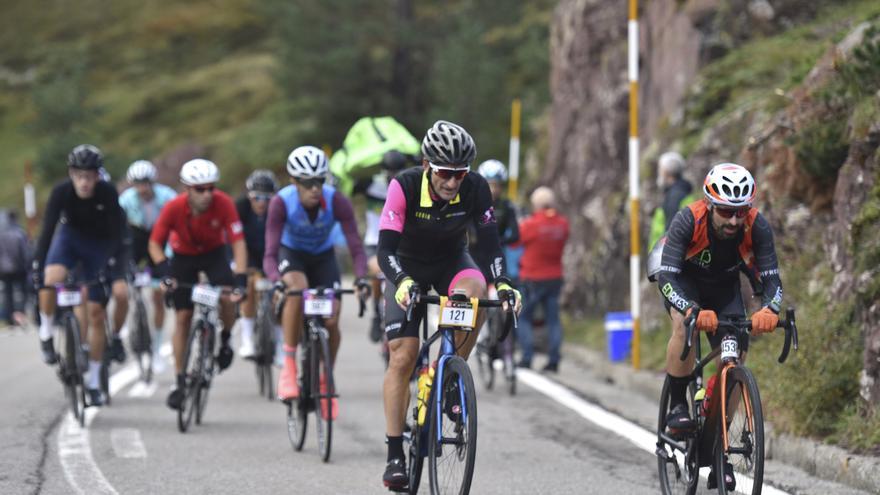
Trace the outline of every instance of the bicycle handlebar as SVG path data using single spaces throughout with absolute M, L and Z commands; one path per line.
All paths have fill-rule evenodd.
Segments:
M 498 339 L 499 342 L 504 341 L 510 331 L 511 327 L 518 328 L 518 319 L 513 304 L 506 300 L 494 299 L 478 299 L 478 306 L 483 307 L 502 307 L 506 302 L 508 305 L 507 315 L 502 334 Z M 407 308 L 406 317 L 407 322 L 411 320 L 412 309 L 418 304 L 435 304 L 439 305 L 441 300 L 440 296 L 427 295 L 416 292 L 411 294 L 410 303 Z
M 784 318 L 780 318 L 775 328 L 783 328 L 785 331 L 785 338 L 782 350 L 778 360 L 779 364 L 786 361 L 791 349 L 798 350 L 798 335 L 796 323 L 795 310 L 793 307 L 787 307 Z M 752 328 L 751 321 L 746 319 L 719 319 L 718 324 L 718 329 L 727 328 L 732 330 L 737 333 L 742 333 L 749 334 Z M 696 314 L 693 314 L 685 319 L 685 325 L 686 331 L 684 347 L 680 356 L 680 361 L 685 361 L 692 347 L 691 343 L 696 326 Z

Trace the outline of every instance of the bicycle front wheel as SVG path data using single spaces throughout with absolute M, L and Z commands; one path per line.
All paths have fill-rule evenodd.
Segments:
M 741 366 L 734 366 L 728 371 L 726 381 L 727 442 L 726 449 L 722 438 L 716 449 L 715 468 L 719 494 L 733 493 L 734 489 L 721 482 L 725 466 L 728 462 L 732 464 L 736 491 L 753 495 L 760 495 L 762 490 L 764 459 L 764 439 L 762 407 L 756 380 L 750 370 Z M 718 427 L 719 434 L 723 431 Z
M 315 406 L 316 428 L 319 453 L 324 463 L 329 461 L 331 449 L 333 414 L 333 404 L 335 396 L 335 386 L 333 378 L 331 357 L 328 342 L 323 333 L 320 338 L 312 343 L 316 351 L 313 355 L 314 370 L 318 373 L 312 376 L 318 377 L 318 388 L 313 390 L 313 396 L 315 400 Z M 316 359 L 320 354 L 320 360 Z
M 178 411 L 178 428 L 181 433 L 186 432 L 192 420 L 193 414 L 198 405 L 199 390 L 201 386 L 202 363 L 201 352 L 201 348 L 199 341 L 200 327 L 190 328 L 190 333 L 187 340 L 187 344 L 184 357 L 184 378 L 185 384 L 184 395 L 184 399 Z
M 464 360 L 456 355 L 445 361 L 440 383 L 435 379 L 434 385 L 435 389 L 434 399 L 430 403 L 432 417 L 430 423 L 428 444 L 429 470 L 432 494 L 468 494 L 473 476 L 476 450 L 477 430 L 477 407 L 474 382 L 469 368 Z
M 60 364 L 65 385 L 65 389 L 74 418 L 83 427 L 85 422 L 85 389 L 83 379 L 83 371 L 87 368 L 80 341 L 80 330 L 78 322 L 72 312 L 67 312 L 63 318 L 64 336 L 64 358 Z
M 682 439 L 673 444 L 664 440 L 662 436 L 667 434 L 666 417 L 669 411 L 670 393 L 670 381 L 667 375 L 661 394 L 658 423 L 658 440 L 656 453 L 658 460 L 658 472 L 661 486 L 661 490 L 664 495 L 693 495 L 697 490 L 699 479 L 698 445 L 693 436 Z M 688 409 L 692 410 L 692 398 L 695 393 L 695 385 L 693 381 L 688 385 Z
M 197 425 L 201 424 L 208 400 L 208 396 L 214 368 L 214 347 L 215 329 L 211 324 L 203 323 L 200 333 L 201 336 L 200 341 L 202 347 L 201 354 L 202 358 L 200 378 L 199 382 L 195 420 Z

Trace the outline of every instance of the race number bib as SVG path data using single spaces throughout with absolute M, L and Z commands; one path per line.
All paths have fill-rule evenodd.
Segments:
M 304 300 L 304 314 L 308 316 L 319 316 L 328 317 L 333 315 L 333 301 L 332 297 L 307 294 L 307 296 Z
M 738 347 L 738 343 L 735 338 L 731 338 L 722 340 L 721 345 L 721 360 L 730 359 L 734 359 L 739 357 Z
M 57 293 L 57 305 L 61 307 L 68 307 L 79 306 L 82 302 L 82 296 L 79 289 L 60 289 Z
M 140 272 L 136 273 L 134 279 L 134 283 L 135 287 L 145 287 L 150 286 L 152 282 L 152 278 L 149 272 L 143 271 L 145 272 Z
M 193 287 L 191 299 L 194 303 L 213 308 L 217 307 L 221 292 L 220 288 L 216 288 L 209 285 L 197 285 Z
M 476 314 L 476 309 L 472 301 L 455 301 L 446 299 L 444 304 L 441 309 L 440 322 L 441 326 L 456 327 L 462 329 L 471 329 L 475 326 Z

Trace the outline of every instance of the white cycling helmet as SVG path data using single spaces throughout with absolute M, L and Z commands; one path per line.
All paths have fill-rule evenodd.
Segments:
M 155 166 L 150 161 L 144 160 L 139 160 L 132 163 L 127 170 L 126 178 L 129 183 L 140 182 L 153 182 L 155 179 L 157 171 Z
M 741 166 L 733 163 L 723 163 L 714 166 L 706 176 L 703 189 L 706 199 L 713 205 L 725 207 L 734 207 L 751 206 L 756 194 L 756 188 L 754 179 L 748 170 Z
M 211 161 L 204 159 L 198 158 L 186 162 L 181 169 L 180 174 L 180 181 L 185 185 L 192 186 L 217 183 L 220 175 L 218 167 Z
M 325 178 L 328 172 L 328 161 L 325 153 L 319 148 L 312 146 L 301 146 L 294 149 L 290 154 L 287 161 L 287 171 L 289 175 L 295 178 L 309 179 L 310 178 Z
M 431 163 L 444 166 L 459 165 L 470 166 L 476 155 L 476 148 L 473 138 L 464 128 L 456 124 L 439 119 L 431 128 L 427 130 L 421 146 L 422 156 Z
M 502 182 L 506 182 L 508 178 L 507 170 L 504 164 L 498 160 L 490 159 L 481 163 L 478 167 L 478 173 L 487 180 L 492 180 Z

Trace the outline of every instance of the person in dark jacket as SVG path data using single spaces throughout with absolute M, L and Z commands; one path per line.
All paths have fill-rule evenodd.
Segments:
M 678 153 L 673 151 L 662 154 L 658 162 L 658 187 L 663 193 L 663 201 L 656 210 L 652 219 L 649 247 L 654 245 L 661 236 L 666 232 L 672 219 L 678 211 L 686 205 L 692 202 L 695 198 L 692 194 L 693 187 L 690 182 L 683 178 L 683 174 L 686 164 L 684 158 Z
M 29 265 L 31 256 L 29 243 L 27 235 L 17 222 L 16 213 L 11 210 L 5 212 L 4 221 L 0 227 L 0 280 L 2 280 L 4 297 L 3 304 L 2 316 L 8 323 L 21 325 L 25 320 L 24 310 L 26 297 L 27 269 Z

